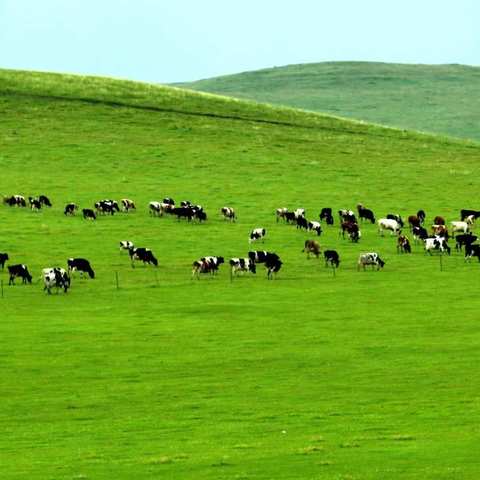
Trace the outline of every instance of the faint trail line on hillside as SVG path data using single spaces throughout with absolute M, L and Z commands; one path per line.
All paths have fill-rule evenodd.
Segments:
M 132 104 L 114 101 L 90 98 L 74 97 L 67 97 L 56 95 L 45 95 L 6 91 L 5 94 L 12 94 L 20 97 L 46 99 L 61 101 L 74 101 L 95 105 L 104 105 L 114 107 L 130 108 L 148 111 L 170 113 L 188 116 L 194 116 L 228 120 L 248 122 L 279 126 L 328 131 L 339 133 L 374 137 L 385 138 L 397 137 L 394 135 L 388 135 L 337 128 L 320 125 L 316 126 L 290 122 L 253 118 L 231 115 L 224 115 L 213 113 L 189 111 L 179 110 L 154 106 Z M 398 137 L 399 140 L 416 140 L 406 137 Z

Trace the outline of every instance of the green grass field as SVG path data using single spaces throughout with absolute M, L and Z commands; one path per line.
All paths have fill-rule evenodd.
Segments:
M 338 237 L 338 226 L 325 226 L 320 245 L 339 250 L 342 262 L 336 274 L 301 252 L 305 239 L 314 237 L 274 220 L 276 207 L 305 207 L 309 218 L 317 220 L 321 207 L 352 208 L 360 201 L 380 217 L 392 211 L 407 215 L 425 208 L 428 223 L 437 213 L 455 221 L 461 208 L 480 208 L 476 173 L 480 152 L 478 144 L 378 127 L 297 111 L 171 89 L 105 79 L 5 71 L 0 71 L 0 161 L 2 194 L 48 195 L 55 206 L 39 213 L 0 205 L 0 251 L 8 251 L 12 263 L 26 263 L 35 278 L 33 285 L 8 286 L 8 273 L 0 271 L 5 297 L 0 299 L 1 376 L 0 445 L 1 479 L 385 479 L 478 479 L 479 354 L 478 299 L 479 262 L 465 263 L 460 253 L 442 259 L 426 256 L 418 245 L 411 255 L 397 255 L 393 236 L 378 237 L 375 225 L 364 225 L 358 246 Z M 285 263 L 276 280 L 268 282 L 260 265 L 257 275 L 231 279 L 225 265 L 217 277 L 191 281 L 191 262 L 204 255 L 246 256 L 250 229 L 265 226 L 268 238 L 256 248 L 277 252 Z M 68 294 L 46 295 L 39 277 L 42 267 L 64 265 L 70 256 L 89 258 L 96 273 L 95 281 L 75 278 Z M 147 203 L 168 196 L 202 204 L 210 217 L 204 225 L 148 216 Z M 91 221 L 63 216 L 63 205 L 74 200 L 83 208 L 108 197 L 135 199 L 139 211 Z M 127 239 L 153 250 L 160 262 L 158 269 L 130 265 L 128 255 L 119 253 L 118 241 Z M 359 252 L 378 251 L 387 263 L 383 271 L 356 272 Z M 239 219 L 234 225 L 222 220 L 218 210 L 226 204 L 235 208 Z
M 327 62 L 323 63 L 292 65 L 214 78 L 183 84 L 187 88 L 258 101 L 311 110 L 398 127 L 480 140 L 478 113 L 480 109 L 480 68 L 460 65 L 416 65 L 358 62 Z

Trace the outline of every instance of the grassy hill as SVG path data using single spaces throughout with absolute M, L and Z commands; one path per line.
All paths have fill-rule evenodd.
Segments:
M 0 299 L 1 377 L 2 407 L 0 411 L 2 479 L 148 479 L 152 478 L 239 479 L 403 479 L 476 478 L 479 401 L 478 262 L 465 263 L 460 252 L 444 258 L 426 256 L 418 245 L 411 255 L 398 255 L 394 237 L 379 237 L 375 225 L 362 225 L 362 240 L 356 245 L 338 236 L 338 224 L 324 227 L 320 245 L 339 251 L 342 263 L 336 272 L 300 252 L 309 234 L 274 220 L 276 207 L 306 207 L 308 219 L 317 219 L 321 207 L 352 208 L 360 201 L 380 216 L 392 211 L 405 215 L 425 208 L 428 222 L 437 214 L 457 220 L 459 208 L 479 208 L 476 172 L 480 150 L 477 144 L 341 120 L 336 118 L 168 88 L 108 79 L 2 70 L 0 74 L 0 164 L 2 194 L 49 195 L 54 207 L 37 212 L 0 205 L 0 251 L 8 252 L 12 263 L 26 263 L 35 279 L 32 285 L 8 286 L 8 272 L 0 272 L 3 289 Z M 248 232 L 259 225 L 267 229 L 266 241 L 255 248 L 277 252 L 285 263 L 276 280 L 267 282 L 262 265 L 256 275 L 231 279 L 225 265 L 216 277 L 191 280 L 191 262 L 206 255 L 245 256 L 249 249 Z M 96 273 L 95 280 L 74 278 L 69 294 L 45 295 L 40 278 L 41 268 L 65 264 L 68 257 L 89 258 Z M 148 202 L 167 196 L 202 204 L 209 217 L 204 225 L 148 216 Z M 63 206 L 72 200 L 84 209 L 100 199 L 130 197 L 139 205 L 136 213 L 99 217 L 95 223 L 63 215 Z M 119 253 L 118 242 L 127 239 L 154 250 L 160 267 L 131 266 L 127 255 Z M 356 272 L 358 253 L 366 251 L 378 251 L 387 263 L 383 271 Z M 225 204 L 237 209 L 238 222 L 229 224 L 218 213 Z
M 480 140 L 480 68 L 460 65 L 414 65 L 359 62 L 330 62 L 325 63 L 293 65 L 237 74 L 198 81 L 180 85 L 191 89 L 316 111 L 398 127 Z

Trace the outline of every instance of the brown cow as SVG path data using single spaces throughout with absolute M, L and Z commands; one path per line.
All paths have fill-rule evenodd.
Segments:
M 399 235 L 397 239 L 397 253 L 401 252 L 402 253 L 411 253 L 411 247 L 409 239 L 404 235 Z
M 444 218 L 440 216 L 436 216 L 434 219 L 434 224 L 437 225 L 445 225 L 445 220 Z
M 413 229 L 413 227 L 420 227 L 421 225 L 421 219 L 416 215 L 410 215 L 408 218 L 408 222 L 410 226 L 411 229 Z
M 310 258 L 310 253 L 314 254 L 316 258 L 319 258 L 320 250 L 320 246 L 318 242 L 314 240 L 306 240 L 304 245 L 304 249 L 301 251 L 307 253 L 307 258 Z

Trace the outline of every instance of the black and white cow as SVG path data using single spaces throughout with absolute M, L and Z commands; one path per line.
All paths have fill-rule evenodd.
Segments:
M 38 198 L 38 199 L 42 205 L 48 207 L 52 207 L 52 204 L 50 200 L 47 196 L 43 195 L 40 195 Z
M 39 200 L 39 199 L 31 197 L 28 197 L 31 210 L 39 211 L 42 207 L 42 203 Z
M 117 201 L 109 199 L 105 199 L 97 202 L 94 205 L 98 213 L 114 215 L 115 212 L 119 212 L 120 210 L 119 206 Z
M 334 267 L 338 268 L 339 266 L 340 261 L 339 254 L 334 250 L 324 250 L 325 267 L 327 267 L 329 263 L 332 267 Z
M 393 220 L 397 221 L 401 228 L 405 227 L 404 226 L 404 223 L 400 215 L 398 214 L 387 214 L 386 217 L 386 219 Z
M 150 249 L 142 247 L 132 247 L 129 251 L 131 262 L 132 267 L 134 267 L 134 261 L 141 261 L 144 263 L 149 263 L 155 265 L 153 266 L 158 266 L 158 261 L 155 257 Z
M 465 247 L 465 261 L 469 261 L 472 257 L 476 256 L 477 257 L 479 262 L 480 262 L 480 245 L 478 244 L 466 244 Z
M 265 266 L 267 270 L 267 277 L 269 280 L 275 278 L 283 263 L 277 255 L 276 258 L 272 256 L 265 261 Z
M 249 243 L 251 243 L 260 239 L 263 241 L 266 234 L 266 229 L 261 227 L 253 229 L 249 236 Z
M 149 203 L 149 211 L 150 215 L 156 216 L 160 216 L 161 214 L 161 203 L 157 201 L 152 201 L 150 202 Z
M 202 257 L 200 260 L 203 262 L 208 264 L 212 273 L 215 274 L 219 271 L 218 270 L 219 266 L 224 263 L 224 257 L 220 256 L 205 256 L 207 257 Z
M 418 243 L 420 240 L 423 241 L 427 238 L 428 238 L 428 234 L 427 230 L 423 227 L 412 227 L 412 232 L 415 243 Z
M 443 254 L 445 251 L 450 255 L 451 250 L 445 238 L 437 235 L 437 236 L 424 239 L 425 249 L 425 253 L 429 253 L 431 255 L 433 250 L 437 250 Z
M 56 288 L 57 294 L 59 289 L 63 289 L 66 294 L 70 285 L 70 278 L 67 272 L 63 268 L 57 267 L 52 268 L 46 268 L 42 270 L 42 275 L 44 283 L 44 291 L 46 290 L 48 294 L 51 294 L 51 290 L 54 286 Z
M 14 278 L 18 277 L 22 278 L 22 283 L 24 284 L 28 283 L 32 284 L 32 277 L 29 272 L 27 266 L 23 264 L 19 264 L 15 265 L 7 266 L 9 274 L 9 285 L 14 285 Z
M 25 207 L 26 207 L 26 201 L 24 196 L 20 195 L 13 195 L 9 197 L 4 197 L 3 200 L 4 203 L 10 206 Z
M 83 273 L 87 273 L 91 279 L 95 278 L 95 274 L 88 260 L 81 258 L 69 258 L 67 261 L 68 271 L 73 274 L 74 271 L 80 271 L 83 278 Z
M 2 269 L 3 271 L 4 267 L 4 266 L 7 260 L 9 260 L 9 257 L 7 253 L 0 253 L 0 266 Z
M 236 274 L 238 272 L 247 272 L 249 271 L 254 274 L 256 273 L 256 263 L 249 258 L 232 258 L 229 262 L 231 269 L 232 274 Z
M 233 208 L 225 206 L 221 208 L 221 214 L 223 215 L 224 219 L 227 219 L 234 222 L 236 221 L 236 214 Z
M 364 271 L 367 265 L 372 265 L 372 270 L 376 266 L 378 270 L 384 267 L 385 263 L 380 257 L 378 253 L 372 252 L 360 254 L 357 265 L 357 270 L 360 270 L 361 267 L 363 267 Z
M 315 231 L 317 234 L 317 236 L 320 236 L 322 232 L 321 224 L 319 222 L 313 221 L 308 221 L 307 228 L 307 229 L 311 231 Z
M 120 249 L 120 253 L 123 250 L 129 251 L 130 249 L 134 248 L 134 243 L 131 241 L 125 240 L 119 242 Z
M 357 223 L 357 221 L 354 212 L 351 210 L 346 209 L 342 209 L 338 211 L 340 221 L 343 222 L 350 222 Z
M 84 209 L 82 210 L 83 218 L 86 219 L 96 220 L 96 216 L 95 212 L 91 209 Z
M 224 258 L 220 256 L 206 256 L 208 257 L 203 257 L 199 260 L 193 262 L 192 267 L 193 267 L 192 272 L 192 278 L 196 276 L 199 278 L 199 275 L 209 273 L 215 275 L 218 271 L 219 266 L 224 263 Z
M 273 262 L 280 259 L 280 258 L 276 253 L 264 251 L 249 251 L 248 254 L 248 258 L 254 262 L 256 263 L 260 263 Z
M 78 206 L 74 203 L 68 203 L 65 207 L 64 211 L 64 215 L 68 215 L 72 216 L 75 215 L 76 211 L 78 210 Z
M 124 198 L 122 200 L 121 198 L 122 210 L 124 212 L 128 212 L 131 210 L 136 210 L 135 202 L 130 199 Z
M 473 244 L 478 238 L 478 236 L 474 235 L 470 232 L 466 234 L 457 235 L 455 238 L 456 242 L 456 247 L 455 247 L 457 251 L 462 249 L 462 246 L 466 245 L 465 246 Z
M 462 209 L 460 212 L 461 221 L 463 221 L 468 217 L 472 215 L 473 215 L 474 219 L 476 219 L 480 217 L 480 211 L 469 209 Z

